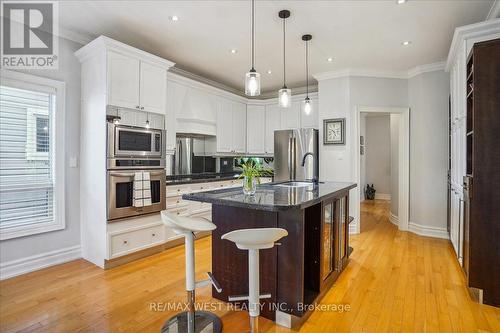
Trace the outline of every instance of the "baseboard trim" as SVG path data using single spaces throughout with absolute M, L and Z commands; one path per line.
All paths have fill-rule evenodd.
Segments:
M 375 199 L 380 200 L 389 200 L 390 202 L 391 198 L 391 194 L 379 193 L 375 193 Z
M 24 258 L 6 262 L 0 263 L 0 280 L 2 280 L 28 273 L 55 265 L 60 264 L 81 258 L 82 256 L 80 244 L 76 246 L 69 247 Z
M 436 227 L 426 226 L 412 222 L 409 222 L 409 231 L 421 236 L 424 236 L 445 239 L 449 239 L 449 234 L 446 228 L 442 228 Z
M 391 211 L 389 221 L 393 224 L 399 227 L 399 220 L 398 216 L 394 215 Z

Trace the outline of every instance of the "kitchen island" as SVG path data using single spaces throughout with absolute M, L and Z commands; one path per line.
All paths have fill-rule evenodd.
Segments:
M 218 228 L 212 232 L 212 272 L 222 287 L 222 293 L 212 290 L 213 297 L 227 302 L 229 296 L 248 295 L 248 252 L 240 250 L 231 242 L 220 239 L 223 234 L 237 229 L 275 227 L 283 228 L 288 231 L 288 235 L 280 240 L 280 245 L 260 252 L 260 294 L 270 293 L 272 298 L 260 300 L 263 304 L 261 315 L 287 327 L 299 327 L 311 313 L 310 306 L 319 301 L 333 284 L 347 264 L 348 258 L 349 190 L 357 186 L 353 183 L 323 182 L 316 184 L 285 182 L 259 185 L 254 196 L 243 195 L 242 187 L 189 194 L 184 194 L 183 199 L 208 203 L 212 203 L 212 221 Z

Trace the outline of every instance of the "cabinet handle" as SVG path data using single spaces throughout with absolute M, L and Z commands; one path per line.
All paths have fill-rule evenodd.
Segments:
M 151 235 L 154 237 L 157 235 L 154 233 Z
M 144 107 L 139 108 L 142 110 L 144 110 Z
M 141 106 L 136 106 L 137 109 L 141 108 L 139 107 Z
M 124 239 L 123 244 L 128 244 L 128 242 L 129 241 L 125 240 Z

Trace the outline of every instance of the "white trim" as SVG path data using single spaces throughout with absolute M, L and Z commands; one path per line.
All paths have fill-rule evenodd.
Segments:
M 410 156 L 409 152 L 410 142 L 409 136 L 410 132 L 410 125 L 409 121 L 410 117 L 410 109 L 407 107 L 383 107 L 361 106 L 356 106 L 356 110 L 354 120 L 355 124 L 354 137 L 355 144 L 353 145 L 354 149 L 352 165 L 354 166 L 355 170 L 356 183 L 360 183 L 360 153 L 359 149 L 360 121 L 359 116 L 361 112 L 374 113 L 372 112 L 395 113 L 401 114 L 399 132 L 399 160 L 398 164 L 399 172 L 398 184 L 399 198 L 398 206 L 399 218 L 399 230 L 406 231 L 409 229 L 409 160 Z M 359 212 L 361 202 L 356 208 Z M 360 226 L 357 227 L 359 231 Z
M 2 81 L 5 79 L 16 81 L 26 82 L 27 85 L 35 85 L 44 86 L 48 89 L 52 89 L 52 93 L 56 95 L 56 107 L 54 120 L 55 130 L 55 136 L 53 154 L 52 159 L 53 163 L 54 183 L 54 203 L 55 207 L 54 214 L 54 219 L 52 222 L 32 225 L 26 225 L 4 229 L 0 229 L 0 240 L 3 240 L 36 234 L 65 229 L 65 161 L 66 157 L 65 144 L 65 82 L 54 80 L 29 74 L 6 70 L 0 70 Z
M 375 199 L 380 200 L 386 200 L 390 201 L 391 199 L 391 194 L 381 193 L 375 193 Z
M 450 71 L 452 67 L 454 61 L 461 47 L 462 41 L 473 38 L 477 38 L 482 36 L 486 36 L 491 34 L 500 33 L 500 18 L 496 18 L 498 19 L 493 19 L 483 22 L 468 25 L 459 27 L 456 28 L 453 37 L 445 67 L 446 71 Z
M 438 62 L 415 67 L 407 71 L 407 77 L 408 79 L 424 73 L 438 71 L 444 71 L 446 66 L 446 62 L 444 61 L 440 61 L 442 62 Z
M 500 0 L 495 0 L 495 1 L 490 9 L 487 16 L 486 16 L 485 20 L 491 20 L 499 17 L 500 15 Z
M 81 258 L 81 249 L 79 245 L 73 246 L 28 257 L 11 261 L 0 263 L 0 280 L 2 280 L 52 266 Z
M 399 220 L 398 216 L 394 215 L 391 211 L 390 214 L 389 221 L 393 224 L 397 226 L 399 226 Z
M 100 50 L 111 50 L 119 53 L 138 58 L 145 61 L 159 66 L 168 70 L 171 67 L 175 65 L 175 63 L 160 57 L 123 43 L 102 35 L 78 50 L 74 53 L 81 63 L 82 62 Z
M 358 229 L 359 224 L 358 223 L 353 221 L 349 226 L 349 234 L 351 235 L 355 234 L 359 234 L 360 232 L 359 227 Z
M 351 68 L 344 69 L 314 74 L 313 77 L 318 81 L 337 78 L 348 77 L 366 77 L 383 78 L 404 79 L 408 79 L 424 73 L 429 72 L 444 70 L 446 62 L 444 61 L 421 65 L 405 70 L 398 71 L 392 70 L 369 69 Z
M 449 239 L 449 234 L 446 228 L 427 226 L 419 224 L 412 222 L 410 222 L 408 231 L 409 231 L 418 235 L 422 236 L 438 238 L 445 239 Z

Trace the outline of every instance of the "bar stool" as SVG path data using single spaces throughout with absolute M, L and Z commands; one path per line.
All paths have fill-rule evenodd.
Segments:
M 260 314 L 260 306 L 259 299 L 266 298 L 270 298 L 271 294 L 260 295 L 259 276 L 259 250 L 264 249 L 268 249 L 274 247 L 276 241 L 288 235 L 287 230 L 280 228 L 256 228 L 252 229 L 240 229 L 229 232 L 221 236 L 221 239 L 226 239 L 235 243 L 238 249 L 244 250 L 248 250 L 249 288 L 249 295 L 245 296 L 229 297 L 229 301 L 249 300 L 250 333 L 258 333 L 258 317 Z
M 220 333 L 222 328 L 222 323 L 219 317 L 212 313 L 204 311 L 195 311 L 195 288 L 207 285 L 211 283 L 220 294 L 222 290 L 220 286 L 209 271 L 207 273 L 208 279 L 203 281 L 195 282 L 195 271 L 194 232 L 205 231 L 211 231 L 216 229 L 216 225 L 204 218 L 194 218 L 177 216 L 166 211 L 161 211 L 161 217 L 164 225 L 173 229 L 176 234 L 183 235 L 185 239 L 185 249 L 186 283 L 188 311 L 183 312 L 176 315 L 166 321 L 161 330 L 162 333 L 193 333 L 197 332 L 210 333 Z

